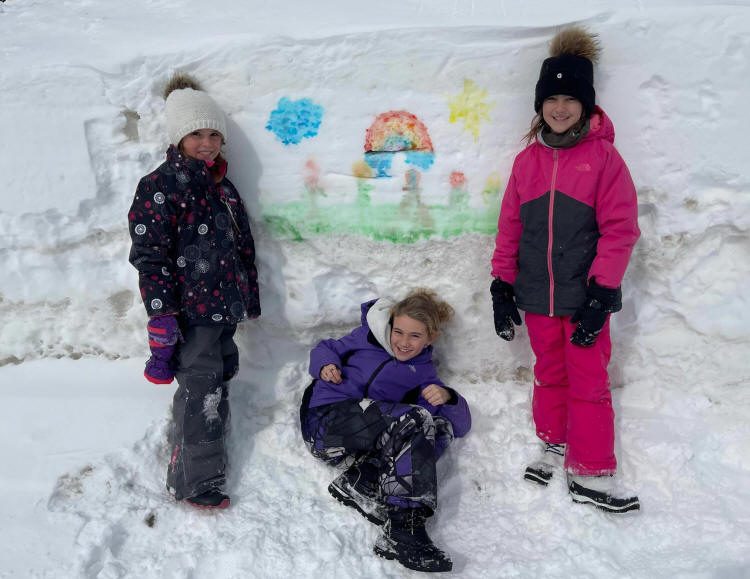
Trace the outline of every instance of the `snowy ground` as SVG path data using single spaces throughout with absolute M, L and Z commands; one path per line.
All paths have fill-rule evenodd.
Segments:
M 377 530 L 327 496 L 326 485 L 336 474 L 308 457 L 295 426 L 310 347 L 322 338 L 344 334 L 357 323 L 359 301 L 416 285 L 430 285 L 456 306 L 457 317 L 436 346 L 442 377 L 465 395 L 473 410 L 474 430 L 441 461 L 440 511 L 430 525 L 431 536 L 454 557 L 454 576 L 470 578 L 596 577 L 736 579 L 750 577 L 750 309 L 750 180 L 743 127 L 750 125 L 746 102 L 750 63 L 750 6 L 745 2 L 518 2 L 447 0 L 364 3 L 324 0 L 314 3 L 219 0 L 199 10 L 184 0 L 68 2 L 9 0 L 0 4 L 0 130 L 5 138 L 0 163 L 0 452 L 4 458 L 0 486 L 0 578 L 227 578 L 409 577 L 417 575 L 371 555 Z M 361 157 L 365 130 L 380 111 L 408 109 L 425 121 L 435 147 L 434 165 L 422 172 L 422 198 L 427 208 L 446 207 L 455 172 L 463 173 L 471 211 L 491 211 L 529 120 L 531 94 L 546 43 L 558 26 L 581 22 L 600 33 L 605 53 L 596 74 L 598 99 L 616 123 L 618 148 L 628 163 L 639 191 L 641 237 L 624 283 L 625 309 L 613 319 L 614 360 L 611 369 L 622 483 L 640 494 L 642 512 L 619 518 L 571 503 L 560 480 L 541 490 L 521 481 L 522 468 L 536 450 L 529 410 L 532 359 L 523 326 L 515 342 L 502 343 L 491 330 L 488 290 L 492 235 L 473 229 L 411 243 L 397 235 L 330 231 L 296 240 L 267 217 L 320 190 L 318 221 L 365 189 L 352 165 Z M 207 83 L 230 115 L 229 173 L 246 198 L 256 229 L 264 317 L 241 328 L 242 370 L 232 391 L 230 510 L 213 514 L 198 513 L 172 502 L 164 491 L 165 431 L 172 388 L 149 385 L 140 375 L 146 355 L 145 317 L 130 264 L 125 216 L 137 179 L 158 164 L 165 147 L 160 87 L 174 69 L 188 70 Z M 325 111 L 318 136 L 285 145 L 265 125 L 282 97 L 315 100 Z M 400 199 L 407 165 L 393 165 L 393 178 L 365 180 L 374 201 Z M 451 122 L 449 105 L 460 93 L 468 98 L 463 117 L 479 124 Z
M 228 512 L 207 515 L 172 503 L 163 490 L 166 412 L 170 390 L 133 381 L 141 361 L 46 360 L 5 368 L 0 375 L 12 388 L 1 413 L 3 456 L 10 457 L 2 484 L 2 507 L 6 531 L 1 554 L 4 577 L 395 577 L 416 576 L 369 554 L 377 530 L 331 499 L 324 490 L 334 473 L 311 462 L 297 439 L 295 410 L 300 391 L 288 385 L 301 383 L 303 364 L 284 366 L 277 384 L 265 387 L 240 379 L 233 393 L 232 469 L 229 486 L 236 503 Z M 457 577 L 747 577 L 749 528 L 746 479 L 747 393 L 722 389 L 720 402 L 705 395 L 654 394 L 652 380 L 631 384 L 614 392 L 623 448 L 620 455 L 627 482 L 640 492 L 644 511 L 627 517 L 608 516 L 571 503 L 560 480 L 543 490 L 521 482 L 519 468 L 533 451 L 528 414 L 528 384 L 455 381 L 475 410 L 474 434 L 459 442 L 441 466 L 443 506 L 431 530 L 435 540 L 451 549 Z

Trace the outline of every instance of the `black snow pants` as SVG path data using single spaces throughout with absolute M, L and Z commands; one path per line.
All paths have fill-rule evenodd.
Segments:
M 196 496 L 214 488 L 221 489 L 225 483 L 225 470 L 226 466 L 225 441 L 230 415 L 228 398 L 229 394 L 228 380 L 237 373 L 239 359 L 237 347 L 232 339 L 237 326 L 189 326 L 183 330 L 184 341 L 176 353 L 178 365 L 176 376 L 178 387 L 173 399 L 172 420 L 169 436 L 171 456 L 167 472 L 167 486 L 177 500 Z

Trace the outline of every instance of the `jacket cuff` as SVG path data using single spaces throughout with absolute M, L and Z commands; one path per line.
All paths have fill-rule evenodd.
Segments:
M 449 387 L 444 386 L 444 387 L 449 393 L 451 397 L 450 398 L 446 403 L 446 404 L 455 405 L 457 404 L 459 399 L 456 391 Z

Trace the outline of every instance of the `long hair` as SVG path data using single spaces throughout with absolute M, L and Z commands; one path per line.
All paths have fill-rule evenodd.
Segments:
M 529 130 L 524 136 L 522 141 L 525 141 L 526 145 L 530 145 L 535 139 L 537 134 L 546 126 L 546 124 L 541 114 L 536 114 L 532 120 Z

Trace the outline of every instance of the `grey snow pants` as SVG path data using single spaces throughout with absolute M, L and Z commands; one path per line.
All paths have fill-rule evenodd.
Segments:
M 172 422 L 169 434 L 171 456 L 167 472 L 167 487 L 177 500 L 193 497 L 214 488 L 221 489 L 225 483 L 226 456 L 225 451 L 225 438 L 230 417 L 228 396 L 229 392 L 228 381 L 238 370 L 238 350 L 233 338 L 237 326 L 190 326 L 183 330 L 184 341 L 176 353 L 178 365 L 176 376 L 178 387 L 174 395 L 172 409 Z

